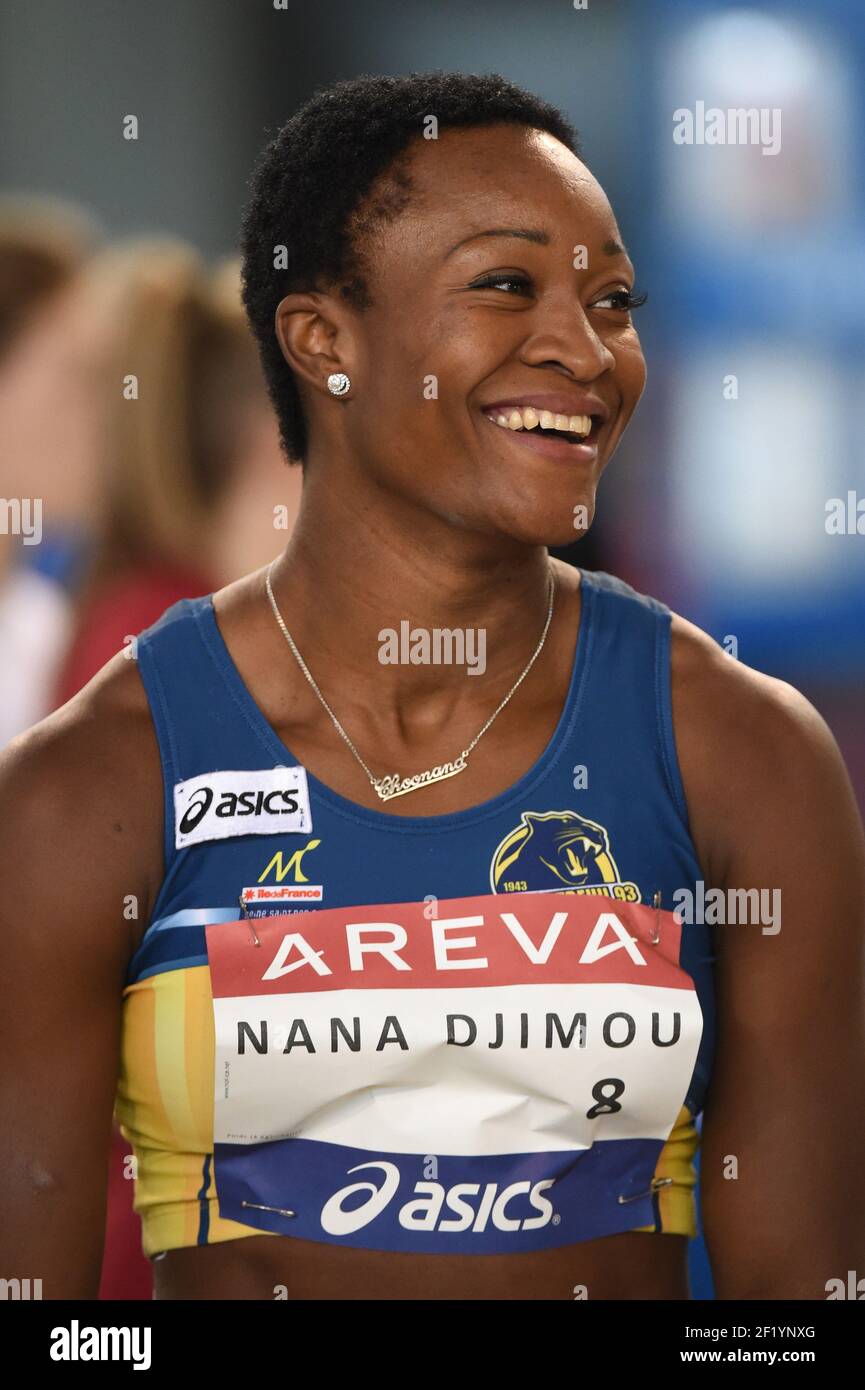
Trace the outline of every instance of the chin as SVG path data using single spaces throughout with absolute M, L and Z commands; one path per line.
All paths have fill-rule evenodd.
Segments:
M 595 511 L 594 489 L 588 497 L 582 489 L 572 496 L 563 495 L 554 499 L 547 497 L 517 499 L 517 506 L 511 498 L 506 509 L 496 519 L 498 529 L 511 538 L 525 544 L 558 547 L 567 546 L 581 539 L 591 527 Z
M 554 521 L 550 519 L 539 519 L 533 523 L 531 519 L 523 518 L 508 525 L 501 526 L 496 529 L 511 540 L 529 546 L 545 546 L 551 548 L 560 548 L 568 546 L 582 539 L 590 528 L 591 522 L 577 529 L 564 523 L 558 518 Z

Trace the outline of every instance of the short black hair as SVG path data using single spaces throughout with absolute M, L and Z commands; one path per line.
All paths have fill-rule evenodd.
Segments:
M 268 390 L 277 414 L 283 446 L 290 460 L 306 459 L 307 428 L 294 375 L 282 355 L 274 330 L 275 311 L 281 299 L 292 291 L 338 289 L 345 300 L 361 311 L 371 304 L 360 244 L 372 226 L 397 216 L 410 203 L 411 185 L 402 155 L 413 141 L 421 137 L 431 116 L 440 129 L 512 123 L 549 132 L 580 157 L 579 136 L 561 111 L 497 74 L 468 74 L 437 71 L 397 76 L 362 75 L 318 89 L 265 147 L 252 174 L 250 199 L 243 217 L 241 235 L 243 300 L 260 353 Z M 389 177 L 373 199 L 367 198 L 375 181 L 387 171 Z

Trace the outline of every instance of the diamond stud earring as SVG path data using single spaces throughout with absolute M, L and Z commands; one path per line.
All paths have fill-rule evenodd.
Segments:
M 351 384 L 350 379 L 344 372 L 336 372 L 330 374 L 327 379 L 327 385 L 330 392 L 335 396 L 343 396 L 350 390 Z

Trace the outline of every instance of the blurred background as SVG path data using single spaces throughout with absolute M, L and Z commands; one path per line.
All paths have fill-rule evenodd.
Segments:
M 865 9 L 840 0 L 725 3 L 709 0 L 480 0 L 406 4 L 404 0 L 333 0 L 320 8 L 290 0 L 148 0 L 5 2 L 0 15 L 0 745 L 71 696 L 109 657 L 178 598 L 206 592 L 266 562 L 283 547 L 298 506 L 300 470 L 285 467 L 239 301 L 236 245 L 249 172 L 262 145 L 318 85 L 363 72 L 497 71 L 562 107 L 581 133 L 585 159 L 607 190 L 648 303 L 637 318 L 649 371 L 646 395 L 601 487 L 596 525 L 566 557 L 589 569 L 608 569 L 697 623 L 747 664 L 797 684 L 832 726 L 865 809 L 865 449 L 858 431 L 865 423 Z M 118 1140 L 113 1165 L 102 1297 L 150 1297 L 150 1276 L 129 1211 L 130 1175 Z M 753 143 L 701 142 L 708 108 L 763 108 L 768 125 Z M 692 1244 L 693 1295 L 713 1296 L 702 1241 Z M 694 113 L 694 142 L 675 141 L 681 109 Z

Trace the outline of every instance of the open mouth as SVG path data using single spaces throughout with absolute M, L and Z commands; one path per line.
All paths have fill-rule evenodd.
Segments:
M 535 439 L 544 438 L 572 445 L 584 444 L 591 441 L 598 433 L 603 423 L 601 415 L 567 415 L 532 406 L 506 406 L 501 408 L 493 407 L 484 409 L 482 413 L 494 424 L 513 433 L 530 432 Z

